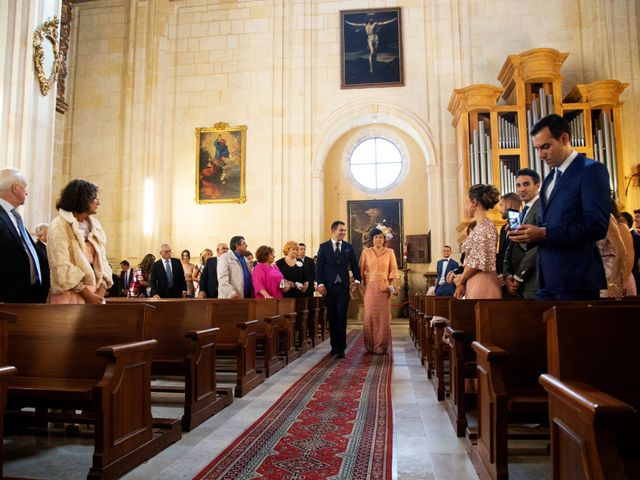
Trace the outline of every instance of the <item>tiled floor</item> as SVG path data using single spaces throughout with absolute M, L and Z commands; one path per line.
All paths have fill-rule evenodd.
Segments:
M 422 479 L 455 480 L 478 479 L 465 451 L 464 440 L 456 438 L 443 406 L 436 401 L 434 392 L 418 359 L 415 348 L 409 339 L 407 325 L 403 323 L 392 326 L 394 356 L 393 379 L 394 440 L 393 478 L 400 480 Z M 190 479 L 267 410 L 278 397 L 327 353 L 330 345 L 326 342 L 282 371 L 272 377 L 244 398 L 234 400 L 233 404 L 193 431 L 184 435 L 180 441 L 129 473 L 123 478 L 136 480 L 159 479 Z M 92 445 L 90 439 L 66 439 L 50 435 L 49 438 L 11 437 L 5 442 L 5 475 L 28 476 L 35 478 L 55 478 L 76 479 L 85 478 L 91 462 Z M 177 416 L 178 410 L 170 406 L 153 411 L 155 416 Z

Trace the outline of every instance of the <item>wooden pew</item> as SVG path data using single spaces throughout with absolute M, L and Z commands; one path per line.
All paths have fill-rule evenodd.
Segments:
M 297 359 L 300 355 L 300 351 L 296 347 L 295 337 L 296 327 L 296 319 L 297 315 L 296 308 L 295 299 L 291 298 L 278 299 L 278 313 L 280 316 L 279 333 L 280 331 L 280 353 L 288 364 Z
M 640 441 L 638 435 L 640 428 L 640 387 L 637 380 L 638 342 L 640 335 L 640 306 L 556 307 L 544 313 L 547 330 L 548 373 L 541 376 L 540 381 L 549 395 L 549 408 L 551 431 L 553 476 L 554 480 L 640 479 Z
M 318 309 L 318 322 L 320 339 L 324 342 L 325 340 L 329 338 L 329 334 L 327 314 L 328 310 L 325 302 L 323 297 L 312 297 L 314 302 Z
M 464 437 L 468 426 L 467 413 L 468 406 L 476 406 L 476 392 L 466 392 L 465 385 L 465 379 L 476 379 L 476 370 L 475 351 L 470 347 L 476 336 L 475 309 L 476 300 L 466 300 L 450 299 L 449 304 L 449 312 L 445 329 L 445 341 L 449 350 L 449 394 L 446 399 L 445 406 L 457 436 Z M 475 441 L 475 433 L 470 436 L 470 440 Z
M 257 357 L 259 364 L 259 369 L 263 370 L 267 378 L 271 376 L 286 366 L 286 360 L 280 356 L 279 343 L 279 332 L 280 316 L 278 313 L 278 304 L 277 299 L 251 299 L 246 301 L 252 302 L 255 306 L 255 310 L 251 317 L 258 321 L 256 338 L 257 342 Z
M 422 296 L 421 292 L 416 292 L 409 296 L 409 326 L 410 338 L 415 341 L 416 335 L 416 323 L 420 309 L 421 296 Z
M 296 347 L 302 354 L 312 349 L 312 343 L 309 337 L 309 312 L 307 304 L 308 297 L 295 297 L 295 307 L 297 315 L 295 320 L 296 340 Z
M 201 300 L 185 300 L 192 301 L 210 302 L 213 308 L 213 326 L 220 328 L 216 343 L 216 353 L 218 360 L 216 366 L 218 377 L 223 382 L 227 380 L 235 384 L 235 397 L 242 397 L 265 381 L 265 372 L 258 369 L 256 348 L 258 323 L 256 319 L 255 304 L 252 300 L 238 299 L 203 299 Z
M 18 411 L 24 407 L 35 407 L 37 412 L 47 412 L 46 408 L 76 409 L 84 411 L 82 415 L 46 414 L 40 417 L 47 421 L 66 420 L 76 423 L 93 423 L 95 427 L 95 447 L 92 466 L 87 478 L 116 478 L 143 462 L 180 438 L 179 421 L 172 419 L 152 419 L 150 386 L 152 353 L 157 344 L 155 340 L 148 339 L 150 307 L 143 304 L 119 305 L 72 305 L 0 304 L 0 310 L 17 316 L 16 322 L 8 325 L 8 361 L 18 369 L 18 374 L 8 380 L 8 411 L 18 409 L 13 418 L 24 421 L 38 420 L 36 413 Z
M 429 296 L 427 301 L 426 310 L 426 314 L 419 323 L 420 343 L 424 367 L 427 371 L 428 378 L 433 379 L 435 371 L 435 340 L 434 329 L 430 322 L 435 317 L 442 317 L 446 318 L 448 314 L 448 304 L 450 297 L 433 297 Z M 437 389 L 438 381 L 434 380 L 432 385 Z M 442 378 L 439 383 L 442 389 L 444 379 Z M 438 400 L 443 400 L 443 396 Z
M 15 322 L 16 318 L 15 316 L 4 312 L 0 312 L 0 397 L 0 479 L 3 478 L 3 468 L 2 470 L 3 461 L 2 448 L 4 436 L 3 424 L 5 404 L 6 404 L 6 381 L 12 376 L 16 374 L 17 370 L 15 367 L 7 365 L 8 348 L 7 343 L 7 331 L 6 322 Z
M 159 376 L 177 376 L 184 379 L 184 387 L 176 386 L 152 386 L 152 392 L 184 393 L 184 413 L 181 421 L 182 431 L 189 431 L 208 419 L 233 401 L 233 392 L 228 388 L 218 388 L 216 381 L 216 362 L 215 343 L 219 328 L 212 328 L 212 307 L 210 303 L 180 299 L 156 299 L 148 298 L 143 301 L 153 306 L 150 322 L 150 336 L 158 341 L 158 345 L 153 354 L 152 374 Z M 131 299 L 118 297 L 108 300 L 109 304 L 132 303 Z
M 308 337 L 311 343 L 311 347 L 315 348 L 318 344 L 322 342 L 322 336 L 320 330 L 320 314 L 319 297 L 306 297 L 307 302 L 308 318 L 307 324 L 308 326 Z

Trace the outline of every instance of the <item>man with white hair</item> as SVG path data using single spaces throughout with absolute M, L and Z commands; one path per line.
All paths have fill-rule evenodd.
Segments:
M 46 249 L 48 233 L 48 224 L 42 223 L 35 226 L 35 234 L 37 239 L 36 242 L 36 247 L 43 257 L 47 259 L 47 254 Z
M 27 196 L 27 182 L 22 172 L 13 168 L 2 168 L 0 172 L 0 262 L 3 267 L 3 273 L 0 277 L 0 302 L 13 303 L 42 303 L 46 302 L 49 289 L 49 268 L 46 258 L 39 253 L 33 240 L 26 230 L 22 217 L 16 209 L 24 204 Z

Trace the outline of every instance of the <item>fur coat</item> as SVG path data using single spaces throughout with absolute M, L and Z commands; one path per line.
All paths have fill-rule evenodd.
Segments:
M 50 270 L 51 294 L 60 294 L 68 290 L 73 290 L 79 283 L 98 287 L 103 283 L 106 289 L 112 287 L 112 270 L 106 257 L 106 236 L 98 220 L 94 216 L 87 219 L 91 226 L 91 231 L 87 239 L 95 249 L 96 253 L 93 266 L 89 263 L 85 251 L 84 235 L 76 219 L 71 212 L 59 209 L 59 215 L 53 219 L 49 227 L 47 247 Z

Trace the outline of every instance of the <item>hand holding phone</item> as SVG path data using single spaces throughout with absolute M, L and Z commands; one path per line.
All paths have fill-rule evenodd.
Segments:
M 511 231 L 513 231 L 517 230 L 520 226 L 519 211 L 514 209 L 509 209 L 508 212 L 508 217 L 509 227 Z

